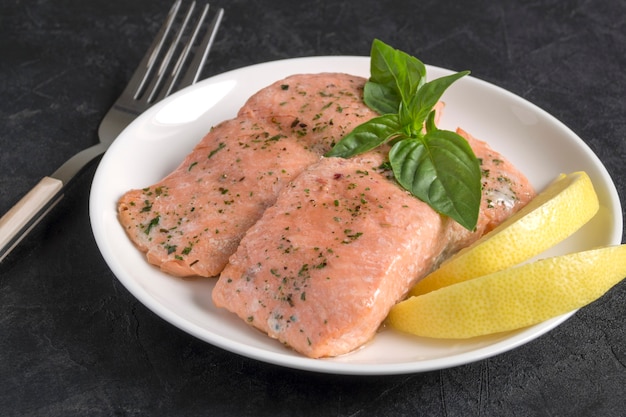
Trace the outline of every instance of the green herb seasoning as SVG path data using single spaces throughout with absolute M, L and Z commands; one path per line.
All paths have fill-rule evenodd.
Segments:
M 145 228 L 144 232 L 145 232 L 146 235 L 148 235 L 152 229 L 154 227 L 158 225 L 160 220 L 160 216 L 158 215 L 152 219 L 151 220 Z
M 213 156 L 221 150 L 226 147 L 226 144 L 222 142 L 220 142 L 217 147 L 210 152 L 208 156 L 208 159 L 212 158 Z

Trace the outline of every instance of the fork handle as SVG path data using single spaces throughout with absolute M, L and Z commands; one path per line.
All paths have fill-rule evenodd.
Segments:
M 47 176 L 45 177 L 34 187 L 4 215 L 0 219 L 0 263 L 9 253 L 39 222 L 54 206 L 62 197 L 60 193 L 63 187 L 63 183 L 61 180 Z

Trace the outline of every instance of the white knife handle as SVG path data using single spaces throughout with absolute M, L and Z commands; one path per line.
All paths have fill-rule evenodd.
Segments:
M 63 187 L 63 182 L 57 179 L 50 177 L 45 177 L 33 188 L 4 215 L 0 219 L 0 263 L 8 254 L 32 229 L 62 197 L 59 193 Z

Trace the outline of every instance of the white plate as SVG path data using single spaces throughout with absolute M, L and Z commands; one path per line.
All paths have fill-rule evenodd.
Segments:
M 179 92 L 150 109 L 124 130 L 104 156 L 94 178 L 90 200 L 90 214 L 95 238 L 105 260 L 122 284 L 144 305 L 175 326 L 205 341 L 229 351 L 259 360 L 288 367 L 337 374 L 396 374 L 429 371 L 469 363 L 501 353 L 526 343 L 554 328 L 573 314 L 568 314 L 520 331 L 462 341 L 431 340 L 403 335 L 388 329 L 379 333 L 373 341 L 358 351 L 338 358 L 317 360 L 302 357 L 248 326 L 228 312 L 215 308 L 210 300 L 214 279 L 184 280 L 168 276 L 147 263 L 143 255 L 132 245 L 116 218 L 116 201 L 126 190 L 144 187 L 158 181 L 173 169 L 214 124 L 233 117 L 249 96 L 261 88 L 288 75 L 299 73 L 340 72 L 369 76 L 369 57 L 312 57 L 284 60 L 256 65 L 218 75 Z M 591 222 L 569 239 L 551 250 L 549 254 L 558 254 L 621 242 L 622 212 L 615 186 L 602 164 L 580 138 L 549 114 L 515 95 L 473 77 L 465 77 L 454 84 L 443 97 L 447 104 L 441 126 L 451 129 L 459 126 L 487 142 L 525 172 L 534 186 L 540 190 L 559 174 L 582 170 L 589 174 L 596 188 L 601 204 L 600 212 Z M 443 69 L 428 66 L 429 78 L 437 78 L 450 72 Z

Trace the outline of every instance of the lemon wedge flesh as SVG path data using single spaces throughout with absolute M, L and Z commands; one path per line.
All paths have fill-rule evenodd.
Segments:
M 518 329 L 541 322 L 584 306 L 597 299 L 626 276 L 626 245 L 605 247 L 536 261 L 456 284 L 419 296 L 412 297 L 394 306 L 387 317 L 388 324 L 401 331 L 432 338 L 461 339 Z
M 420 281 L 412 288 L 410 295 L 417 296 L 453 284 L 511 267 L 529 259 L 555 245 L 575 232 L 595 215 L 599 208 L 599 202 L 591 181 L 586 172 L 577 172 L 566 175 L 562 174 L 543 191 L 536 196 L 523 208 L 493 230 L 468 247 L 463 249 L 443 263 L 439 268 Z

